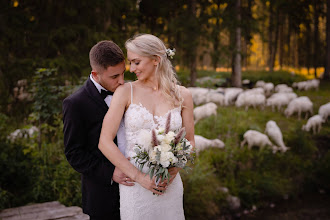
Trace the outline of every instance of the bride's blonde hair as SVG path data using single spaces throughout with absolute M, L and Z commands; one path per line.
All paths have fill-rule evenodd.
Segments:
M 149 34 L 138 34 L 131 38 L 126 41 L 125 45 L 126 49 L 131 51 L 142 56 L 149 57 L 152 59 L 156 59 L 155 56 L 159 57 L 159 65 L 158 63 L 155 73 L 157 81 L 158 79 L 159 88 L 163 93 L 167 99 L 171 101 L 175 106 L 182 105 L 183 99 L 179 91 L 177 76 L 175 72 L 171 62 L 167 57 L 166 48 L 163 42 L 157 37 L 153 35 Z

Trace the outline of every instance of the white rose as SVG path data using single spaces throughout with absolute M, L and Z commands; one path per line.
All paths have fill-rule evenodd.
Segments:
M 155 130 L 156 132 L 156 134 L 163 134 L 165 131 L 165 129 L 161 127 Z
M 156 149 L 152 149 L 150 150 L 149 151 L 149 161 L 153 162 L 157 162 L 156 158 L 157 154 L 157 150 Z
M 171 150 L 171 146 L 167 144 L 161 144 L 160 146 L 161 152 L 167 152 Z
M 173 141 L 176 135 L 175 134 L 173 131 L 169 131 L 165 136 L 164 140 L 163 141 L 164 143 L 169 144 Z
M 173 153 L 170 152 L 161 152 L 160 159 L 160 163 L 163 167 L 167 167 L 170 165 L 170 161 L 171 155 L 169 155 Z
M 147 150 L 145 151 L 149 151 L 149 150 L 152 146 L 152 137 L 151 132 L 148 131 L 144 129 L 142 129 L 139 133 L 137 137 L 137 144 L 143 148 L 141 149 Z
M 161 143 L 163 143 L 165 136 L 163 135 L 158 135 L 156 136 L 158 141 Z

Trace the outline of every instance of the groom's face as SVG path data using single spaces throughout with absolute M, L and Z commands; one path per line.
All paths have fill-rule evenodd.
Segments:
M 99 72 L 93 71 L 92 72 L 93 77 L 96 82 L 97 82 L 102 86 L 109 91 L 114 92 L 117 88 L 119 86 L 123 84 L 124 84 L 124 77 L 125 67 L 125 63 L 124 61 L 114 66 L 110 66 L 105 70 Z

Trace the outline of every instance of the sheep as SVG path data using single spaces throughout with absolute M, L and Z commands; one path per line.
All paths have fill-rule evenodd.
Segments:
M 321 115 L 324 120 L 327 121 L 328 116 L 329 118 L 330 112 L 330 102 L 328 102 L 328 103 L 321 106 L 320 107 L 318 111 L 318 114 Z
M 313 80 L 308 80 L 306 86 L 305 85 L 305 90 L 308 90 L 313 89 L 318 90 L 320 82 L 318 79 L 311 79 Z
M 276 93 L 269 97 L 266 102 L 266 106 L 271 106 L 272 108 L 273 113 L 274 112 L 276 106 L 278 111 L 281 111 L 281 107 L 284 106 L 288 105 L 290 101 L 289 97 L 286 94 L 282 93 Z
M 305 91 L 312 89 L 318 90 L 320 82 L 318 79 L 315 79 L 311 80 L 298 82 L 294 82 L 292 85 L 292 87 L 297 88 L 299 90 L 307 90 Z
M 263 87 L 265 91 L 265 93 L 267 96 L 271 94 L 273 92 L 274 88 L 274 84 L 270 82 L 268 83 L 266 83 Z
M 221 106 L 223 106 L 225 103 L 225 96 L 223 94 L 216 92 L 212 92 L 214 91 L 207 93 L 206 96 L 206 102 L 212 102 Z
M 277 85 L 276 85 L 274 90 L 276 91 L 274 92 L 278 92 L 281 88 L 284 88 L 289 87 L 285 84 L 279 84 Z
M 227 106 L 234 103 L 236 98 L 237 98 L 240 93 L 243 92 L 243 89 L 239 88 L 227 88 L 225 91 L 225 105 Z
M 321 129 L 322 125 L 325 121 L 322 117 L 321 115 L 315 115 L 311 117 L 310 117 L 307 122 L 305 126 L 304 124 L 302 127 L 302 130 L 309 132 L 312 128 L 313 130 L 313 134 L 319 133 Z
M 188 88 L 192 95 L 194 104 L 196 105 L 200 105 L 206 103 L 206 95 L 209 91 L 210 90 L 206 88 L 196 87 L 188 87 Z
M 204 118 L 208 117 L 212 115 L 217 115 L 217 105 L 214 103 L 210 102 L 210 103 L 205 104 L 201 106 L 194 108 L 193 112 L 195 120 L 195 124 L 200 120 Z
M 305 89 L 307 82 L 306 81 L 303 81 L 299 82 L 294 82 L 292 85 L 293 88 L 297 88 L 299 90 L 305 90 Z
M 258 80 L 256 83 L 255 87 L 263 87 L 265 84 L 266 83 L 262 80 Z
M 33 126 L 28 129 L 17 129 L 13 132 L 8 135 L 7 138 L 9 140 L 12 142 L 13 142 L 17 139 L 22 138 L 31 138 L 35 135 L 34 134 L 39 132 L 39 129 L 35 126 Z
M 287 90 L 291 90 L 292 93 L 292 88 L 291 87 L 287 87 L 289 86 L 285 84 L 279 84 L 275 86 L 275 92 L 279 92 L 284 91 L 286 92 Z
M 302 96 L 292 100 L 288 105 L 288 106 L 285 110 L 285 112 L 284 112 L 287 118 L 296 112 L 298 112 L 298 119 L 300 120 L 301 113 L 303 112 L 307 113 L 305 114 L 306 120 L 308 116 L 308 113 L 313 114 L 313 104 L 307 96 Z
M 266 133 L 270 139 L 277 145 L 279 150 L 283 152 L 286 152 L 289 148 L 285 146 L 285 145 L 283 141 L 283 137 L 282 133 L 280 129 L 277 125 L 275 121 L 274 121 L 271 120 L 266 123 L 265 135 Z
M 237 108 L 238 107 L 245 106 L 245 110 L 247 111 L 249 107 L 249 106 L 253 106 L 255 108 L 260 105 L 262 110 L 264 107 L 266 98 L 265 97 L 263 94 L 254 93 L 254 94 L 245 93 L 241 93 L 238 97 L 235 104 Z
M 201 151 L 202 151 L 208 148 L 208 147 L 223 148 L 224 148 L 225 145 L 221 140 L 217 139 L 208 139 L 202 136 L 198 135 L 194 135 L 195 139 L 195 147 L 197 156 Z
M 248 145 L 248 149 L 250 149 L 254 146 L 256 146 L 260 147 L 260 149 L 266 146 L 266 145 L 270 146 L 273 150 L 274 153 L 274 149 L 277 149 L 277 146 L 273 145 L 271 141 L 269 140 L 268 136 L 258 131 L 252 130 L 248 130 L 243 134 L 244 139 L 241 143 L 241 147 L 243 147 L 245 144 L 246 142 Z

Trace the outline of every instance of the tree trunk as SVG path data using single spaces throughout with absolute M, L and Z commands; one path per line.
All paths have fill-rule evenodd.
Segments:
M 323 77 L 324 80 L 330 80 L 330 0 L 327 0 L 327 11 L 326 18 L 327 16 L 326 27 L 326 45 L 327 43 L 326 52 L 326 56 L 325 71 Z
M 273 43 L 274 45 L 273 36 L 273 26 L 274 17 L 273 6 L 272 1 L 270 1 L 269 8 L 269 18 L 268 35 L 268 39 L 269 57 L 268 62 L 269 72 L 273 72 L 273 48 L 274 50 Z
M 287 62 L 286 63 L 287 66 L 292 66 L 291 57 L 291 24 L 289 18 L 287 17 L 288 32 L 287 33 L 287 47 L 288 49 L 286 57 Z
M 312 57 L 311 50 L 312 52 L 310 44 L 311 40 L 311 26 L 309 22 L 309 20 L 307 20 L 306 25 L 306 46 L 305 44 L 307 52 L 305 61 L 306 63 L 307 71 L 308 75 L 309 75 L 311 64 L 310 59 L 311 61 Z
M 272 62 L 271 64 L 272 68 L 274 68 L 277 51 L 277 48 L 279 32 L 279 24 L 280 20 L 279 22 L 280 12 L 278 7 L 277 9 L 276 14 L 276 18 L 275 33 L 274 40 L 272 44 L 272 52 L 271 59 L 272 57 L 271 62 Z
M 314 77 L 317 78 L 317 71 L 318 61 L 319 41 L 319 33 L 318 35 L 319 29 L 318 27 L 319 23 L 319 13 L 318 0 L 314 0 L 314 54 L 313 59 L 314 73 Z
M 189 70 L 190 68 L 190 77 L 191 83 L 190 81 L 191 86 L 194 86 L 197 78 L 197 71 L 196 66 L 197 66 L 196 62 L 197 44 L 196 46 L 192 48 L 192 52 L 190 55 Z M 188 2 L 190 3 L 189 4 L 192 18 L 195 19 L 196 19 L 196 0 L 192 0 Z M 196 41 L 198 39 L 192 39 L 192 41 Z
M 241 14 L 240 10 L 241 4 L 240 0 L 236 0 L 236 5 L 235 9 L 236 13 L 237 25 L 235 33 L 235 47 L 233 61 L 233 66 L 231 78 L 232 86 L 237 87 L 241 87 L 241 26 L 240 28 L 241 22 Z
M 283 66 L 284 46 L 284 21 L 282 13 L 280 17 L 279 35 L 279 62 L 280 68 L 281 70 Z

